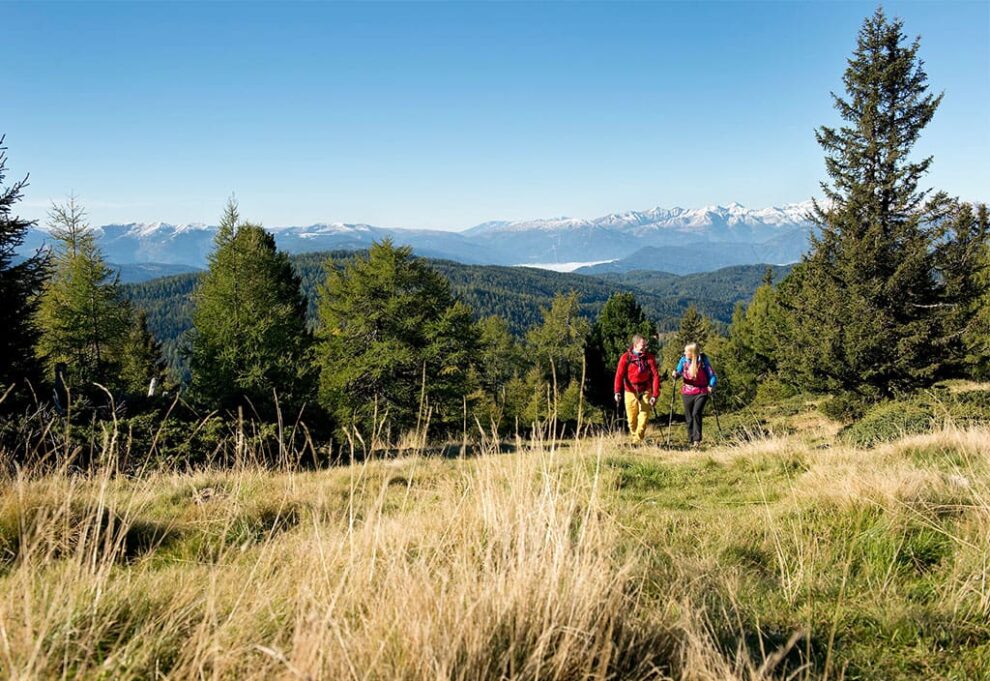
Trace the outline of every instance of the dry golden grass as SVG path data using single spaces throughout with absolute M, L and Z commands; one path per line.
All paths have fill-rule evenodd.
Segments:
M 160 472 L 133 479 L 102 472 L 87 476 L 22 472 L 6 481 L 0 500 L 0 669 L 7 678 L 423 679 L 687 679 L 842 678 L 857 648 L 844 636 L 851 614 L 875 606 L 853 602 L 856 588 L 896 601 L 915 576 L 903 571 L 897 547 L 927 528 L 946 538 L 951 550 L 935 562 L 932 607 L 973 634 L 970 647 L 990 638 L 977 624 L 990 621 L 990 498 L 987 475 L 990 431 L 949 429 L 867 451 L 843 447 L 813 448 L 798 437 L 781 437 L 693 452 L 619 448 L 618 439 L 590 438 L 570 443 L 532 441 L 515 452 L 452 460 L 412 455 L 318 471 L 210 470 L 188 474 Z M 897 659 L 878 671 L 861 666 L 856 674 L 872 679 L 900 669 Z
M 175 678 L 605 678 L 634 637 L 623 629 L 622 614 L 635 594 L 630 563 L 614 556 L 614 531 L 599 506 L 596 476 L 563 481 L 561 470 L 545 451 L 534 451 L 510 458 L 490 456 L 457 464 L 414 457 L 312 473 L 219 472 L 189 476 L 156 474 L 140 480 L 54 476 L 36 480 L 23 476 L 11 481 L 2 501 L 9 559 L 0 597 L 0 661 L 7 675 L 23 679 L 64 676 L 146 678 L 161 672 Z

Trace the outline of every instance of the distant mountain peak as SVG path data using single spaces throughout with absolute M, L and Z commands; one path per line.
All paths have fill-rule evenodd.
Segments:
M 118 226 L 126 228 L 128 234 L 141 237 L 159 234 L 182 234 L 190 232 L 205 231 L 211 231 L 216 230 L 216 226 L 211 226 L 204 223 L 184 223 L 176 224 L 161 222 L 148 223 L 131 223 Z M 113 227 L 119 227 L 116 225 L 105 225 L 104 230 Z
M 563 218 L 486 222 L 466 230 L 463 234 L 482 235 L 503 232 L 521 232 L 533 230 L 554 231 L 600 227 L 607 227 L 620 230 L 640 231 L 645 228 L 695 231 L 722 226 L 794 226 L 807 223 L 805 217 L 811 206 L 811 201 L 759 209 L 750 209 L 737 202 L 732 202 L 725 206 L 714 204 L 693 209 L 656 207 L 643 211 L 630 211 L 622 213 L 612 213 L 595 219 Z

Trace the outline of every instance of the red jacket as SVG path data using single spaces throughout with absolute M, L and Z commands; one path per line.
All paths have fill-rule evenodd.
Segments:
M 641 355 L 639 360 L 630 349 L 622 355 L 618 364 L 614 382 L 614 392 L 619 393 L 624 389 L 630 392 L 641 393 L 649 391 L 654 398 L 659 397 L 660 383 L 660 377 L 656 364 L 655 356 L 648 352 Z

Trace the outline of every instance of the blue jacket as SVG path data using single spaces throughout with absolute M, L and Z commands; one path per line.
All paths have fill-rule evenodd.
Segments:
M 716 387 L 717 377 L 706 355 L 702 353 L 701 358 L 701 363 L 702 367 L 707 373 L 709 377 L 708 385 L 712 388 Z M 684 368 L 688 362 L 686 356 L 682 356 L 679 361 L 675 370 L 677 377 L 682 377 Z

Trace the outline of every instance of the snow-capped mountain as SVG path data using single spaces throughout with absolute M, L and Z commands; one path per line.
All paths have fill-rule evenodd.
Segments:
M 636 234 L 643 234 L 649 231 L 671 230 L 708 235 L 720 229 L 739 228 L 750 231 L 758 226 L 772 229 L 807 224 L 807 215 L 813 205 L 811 201 L 761 209 L 749 209 L 735 202 L 725 206 L 713 205 L 695 209 L 657 207 L 649 210 L 610 214 L 596 219 L 557 218 L 516 221 L 503 221 L 487 222 L 464 231 L 465 235 L 479 235 L 511 232 L 546 231 L 568 231 L 598 227 L 626 231 Z
M 700 243 L 734 245 L 745 244 L 753 262 L 796 260 L 807 245 L 807 234 L 811 226 L 806 216 L 811 206 L 809 202 L 761 209 L 749 209 L 737 203 L 693 209 L 658 207 L 643 211 L 616 213 L 592 219 L 563 218 L 487 222 L 461 232 L 383 228 L 365 224 L 323 223 L 269 228 L 280 248 L 292 253 L 345 249 L 360 249 L 387 238 L 400 245 L 410 245 L 418 255 L 450 259 L 472 264 L 574 263 L 623 259 L 646 247 L 683 246 Z M 212 248 L 216 227 L 199 223 L 173 224 L 160 222 L 104 225 L 93 229 L 108 261 L 121 264 L 149 262 L 203 267 Z M 43 230 L 32 230 L 21 251 L 32 251 L 49 238 Z
M 786 256 L 795 261 L 806 246 L 806 235 L 811 225 L 806 216 L 812 207 L 810 202 L 760 209 L 749 209 L 737 203 L 726 206 L 710 206 L 694 209 L 657 207 L 649 210 L 610 214 L 596 219 L 557 218 L 506 222 L 488 222 L 465 231 L 465 235 L 494 246 L 512 245 L 518 262 L 558 262 L 621 259 L 644 247 L 677 246 L 699 242 L 743 244 L 750 245 L 755 253 L 760 254 L 760 244 L 796 234 L 802 246 Z

